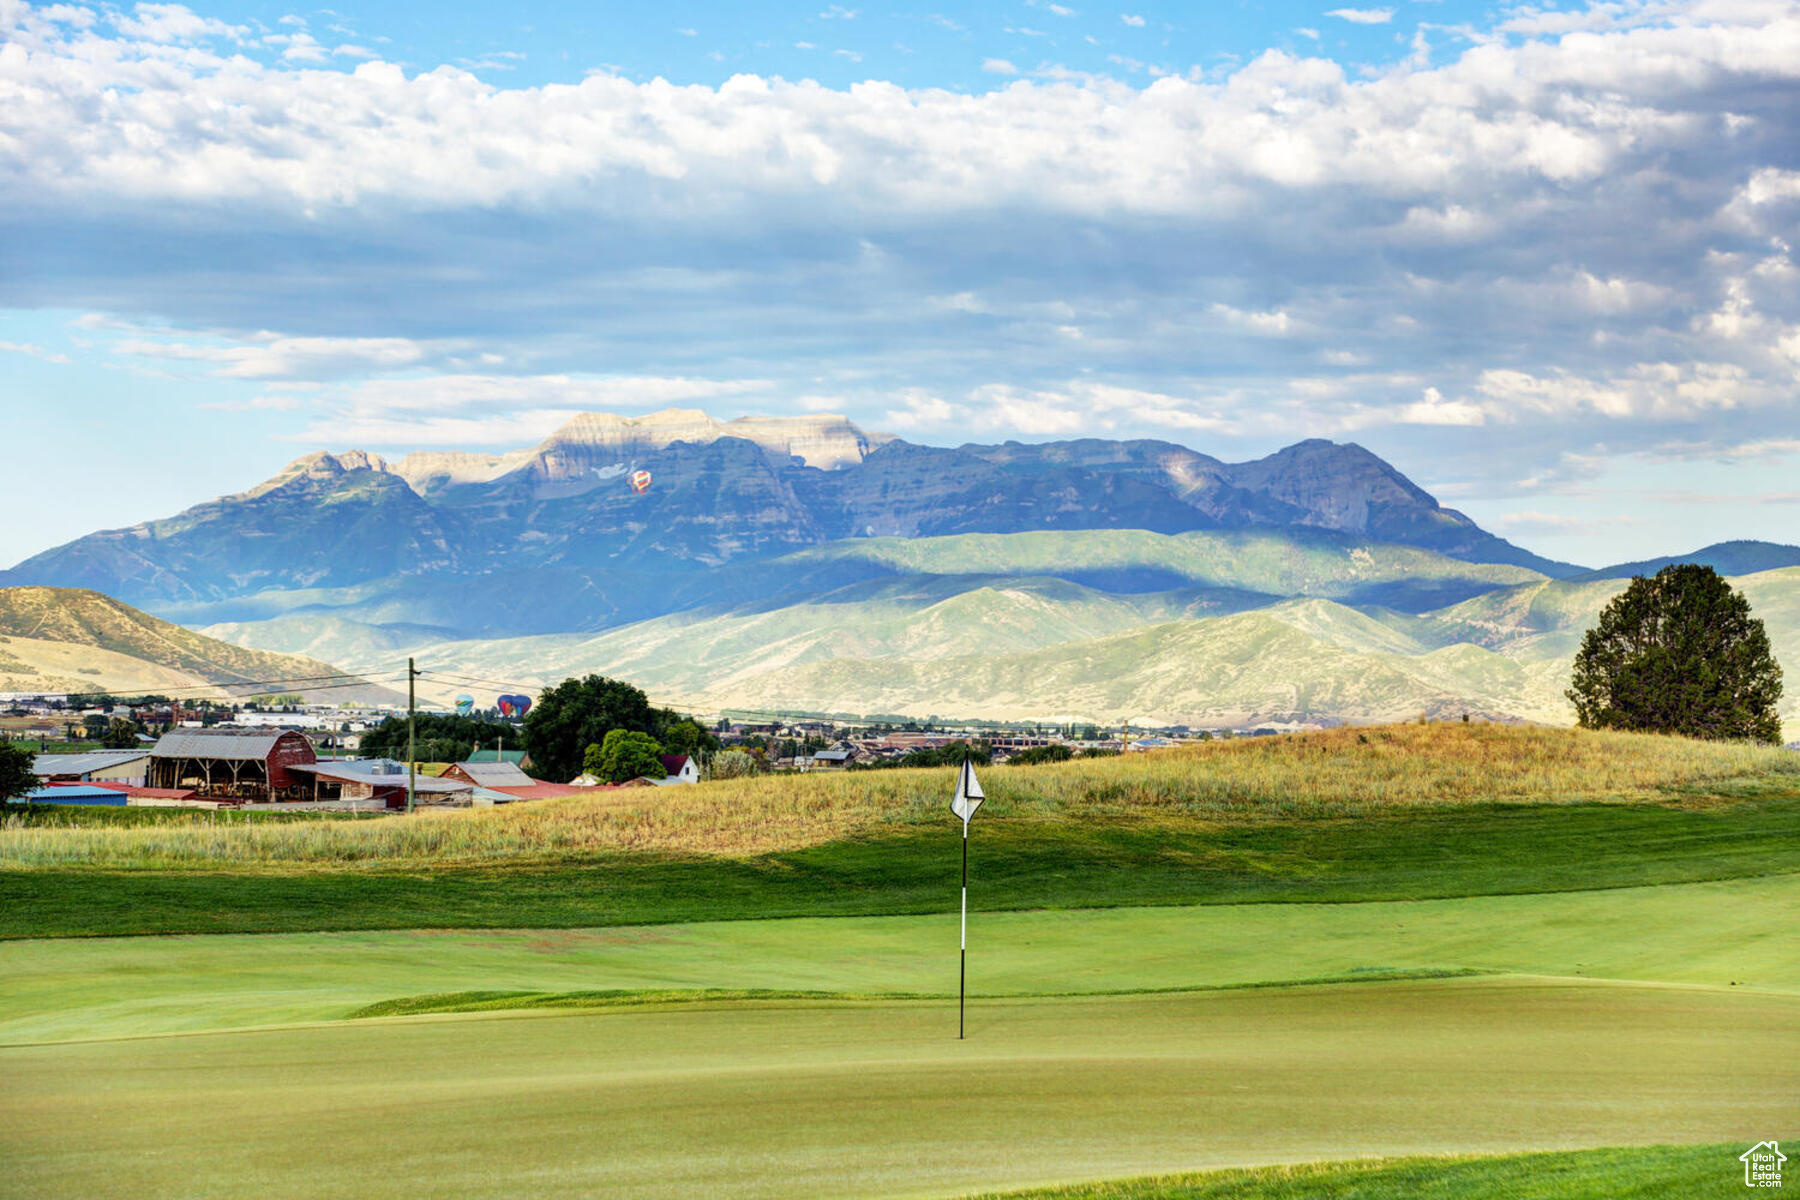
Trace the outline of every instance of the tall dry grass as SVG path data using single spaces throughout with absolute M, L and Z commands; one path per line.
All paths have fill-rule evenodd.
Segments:
M 1710 802 L 1709 789 L 1760 779 L 1800 785 L 1800 756 L 1774 748 L 1616 733 L 1456 724 L 1344 729 L 1288 737 L 1220 742 L 1131 756 L 1028 767 L 994 767 L 983 771 L 990 820 L 1025 814 L 1043 819 L 1192 820 L 1229 822 L 1353 816 L 1410 807 L 1489 803 Z M 220 868 L 320 864 L 390 866 L 564 861 L 617 850 L 712 855 L 749 855 L 809 846 L 894 826 L 945 820 L 953 772 L 941 768 L 754 778 L 676 788 L 632 789 L 489 809 L 434 811 L 364 822 L 260 822 L 229 813 L 206 825 L 0 829 L 0 869 L 57 866 Z

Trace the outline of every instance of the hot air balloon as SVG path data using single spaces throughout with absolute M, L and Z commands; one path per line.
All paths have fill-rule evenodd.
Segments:
M 498 705 L 502 715 L 509 718 L 523 718 L 533 705 L 530 697 L 516 694 L 506 694 L 498 697 Z
M 642 495 L 647 492 L 652 482 L 652 474 L 647 470 L 640 469 L 632 472 L 629 478 L 630 486 L 634 494 Z
M 473 711 L 474 703 L 474 698 L 468 694 L 457 695 L 455 702 L 455 710 L 457 715 L 466 717 Z

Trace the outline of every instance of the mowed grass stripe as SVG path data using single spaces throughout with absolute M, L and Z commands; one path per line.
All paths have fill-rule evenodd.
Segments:
M 970 1007 L 969 1041 L 956 1042 L 954 1002 L 651 1009 L 615 1013 L 491 1014 L 1 1050 L 0 1195 L 54 1197 L 388 1196 L 403 1179 L 409 1192 L 450 1200 L 504 1196 L 767 1197 L 956 1196 L 986 1190 L 1271 1162 L 1683 1142 L 1751 1141 L 1784 1133 L 1800 1083 L 1800 1062 L 1771 1050 L 1800 1040 L 1800 997 L 1697 989 L 1480 980 L 1105 999 L 986 1001 Z
M 1748 1148 L 1735 1142 L 1709 1145 L 1636 1147 L 1506 1155 L 1415 1157 L 1368 1162 L 1312 1163 L 1123 1180 L 980 1195 L 967 1200 L 1491 1200 L 1660 1200 L 1740 1197 L 1746 1193 L 1738 1155 Z
M 1707 804 L 1469 805 L 1336 819 L 1205 822 L 1172 816 L 1088 820 L 985 816 L 971 844 L 972 906 L 979 911 L 1143 905 L 1332 901 L 1349 902 L 1562 891 L 1749 877 L 1795 870 L 1800 864 L 1800 793 L 1764 791 Z M 470 869 L 424 865 L 410 870 L 270 867 L 207 871 L 0 869 L 0 938 L 458 927 L 503 928 L 583 927 L 785 917 L 914 914 L 940 911 L 956 897 L 959 846 L 953 820 L 932 826 L 895 828 L 800 850 L 745 858 L 613 853 L 568 865 Z
M 683 1004 L 764 1003 L 787 1001 L 881 1003 L 946 999 L 950 996 L 931 993 L 867 993 L 763 989 L 615 989 L 595 991 L 549 992 L 472 991 L 421 995 L 376 1003 L 347 1014 L 345 1019 L 358 1020 L 389 1017 L 528 1010 L 582 1009 L 618 1009 Z M 1403 969 L 1375 968 L 1340 975 L 1292 980 L 1182 987 L 1143 988 L 1079 993 L 1042 993 L 1055 998 L 1101 995 L 1144 995 L 1209 990 L 1381 983 L 1401 980 L 1463 978 L 1495 973 L 1470 969 Z M 990 998 L 978 992 L 975 999 Z
M 954 996 L 958 986 L 957 915 L 948 909 L 928 917 L 800 919 L 570 930 L 458 930 L 118 939 L 50 939 L 0 944 L 0 1043 L 112 1037 L 339 1019 L 375 1004 L 461 991 L 562 992 L 717 988 Z M 1354 905 L 1268 905 L 1037 911 L 973 916 L 968 983 L 977 995 L 1034 995 L 1236 986 L 1395 971 L 1475 970 L 1800 992 L 1800 950 L 1785 930 L 1800 906 L 1800 875 L 1667 887 Z

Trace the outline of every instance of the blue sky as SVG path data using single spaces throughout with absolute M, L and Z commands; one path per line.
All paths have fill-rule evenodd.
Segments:
M 0 527 L 0 562 L 252 485 L 309 449 L 511 448 L 535 441 L 576 411 L 843 412 L 866 426 L 933 443 L 1083 435 L 1163 437 L 1236 461 L 1311 435 L 1362 443 L 1491 529 L 1548 555 L 1598 564 L 1748 536 L 1793 541 L 1800 490 L 1800 6 L 1747 0 L 1549 6 L 1407 3 L 1331 8 L 1318 4 L 532 5 L 385 4 L 367 9 L 0 3 L 0 409 L 12 454 L 0 498 L 19 519 Z

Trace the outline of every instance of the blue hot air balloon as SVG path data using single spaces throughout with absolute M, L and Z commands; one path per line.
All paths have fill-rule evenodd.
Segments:
M 455 712 L 460 716 L 467 716 L 472 713 L 474 706 L 474 698 L 468 694 L 457 695 L 455 702 Z
M 530 697 L 516 694 L 499 695 L 498 704 L 502 715 L 511 718 L 523 718 L 533 705 Z

